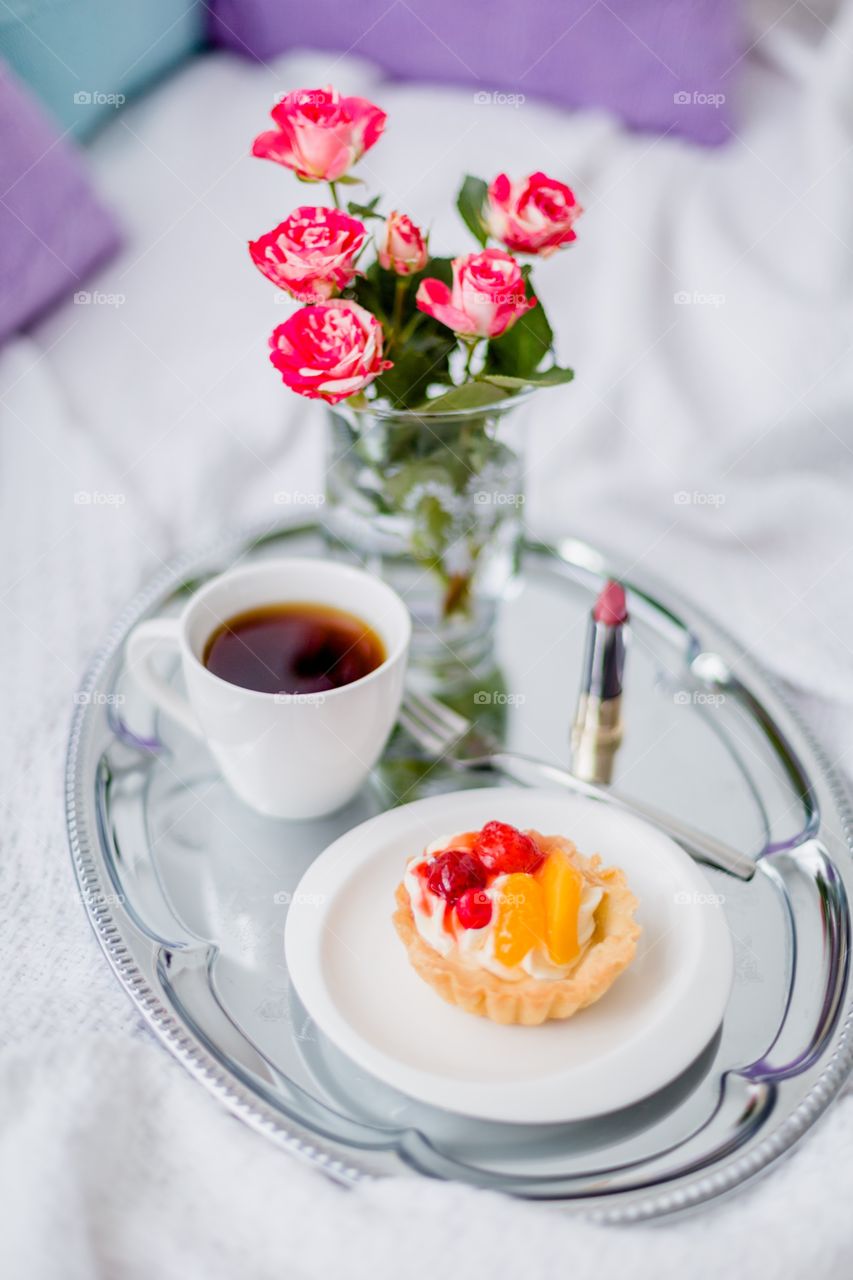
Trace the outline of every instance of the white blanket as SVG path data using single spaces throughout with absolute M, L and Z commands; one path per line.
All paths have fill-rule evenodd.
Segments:
M 853 0 L 836 15 L 765 3 L 746 64 L 737 135 L 719 152 L 627 134 L 605 115 L 475 103 L 471 91 L 380 84 L 374 71 L 351 57 L 291 56 L 265 68 L 217 55 L 200 59 L 110 125 L 91 152 L 98 180 L 127 226 L 127 249 L 91 286 L 92 301 L 67 305 L 0 354 L 2 526 L 0 642 L 4 698 L 0 920 L 3 1024 L 0 1078 L 0 1274 L 31 1279 L 256 1277 L 558 1275 L 832 1277 L 853 1251 L 853 1103 L 845 1098 L 787 1164 L 725 1205 L 657 1230 L 608 1231 L 491 1195 L 414 1179 L 345 1193 L 234 1122 L 151 1040 L 103 961 L 75 893 L 61 818 L 62 753 L 77 678 L 107 625 L 129 595 L 172 553 L 242 520 L 275 519 L 277 491 L 320 488 L 322 413 L 282 389 L 266 362 L 266 335 L 283 314 L 269 285 L 251 268 L 244 242 L 275 223 L 306 194 L 286 172 L 246 157 L 276 93 L 326 81 L 376 98 L 390 113 L 388 134 L 360 168 L 373 190 L 434 228 L 432 246 L 446 252 L 469 244 L 450 207 L 460 174 L 544 169 L 572 182 L 586 208 L 576 247 L 537 269 L 537 283 L 558 334 L 559 356 L 579 371 L 573 386 L 543 393 L 531 437 L 530 518 L 541 529 L 572 531 L 632 554 L 636 567 L 668 578 L 716 613 L 778 672 L 842 769 L 847 767 L 851 671 L 853 312 Z

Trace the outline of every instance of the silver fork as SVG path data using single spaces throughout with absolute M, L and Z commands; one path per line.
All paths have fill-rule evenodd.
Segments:
M 659 829 L 682 847 L 694 859 L 728 873 L 743 881 L 749 881 L 755 873 L 755 862 L 732 846 L 695 829 L 666 813 L 600 786 L 581 780 L 568 771 L 531 757 L 502 750 L 491 737 L 481 734 L 473 723 L 445 704 L 429 696 L 407 690 L 399 716 L 400 726 L 430 755 L 458 771 L 491 772 L 514 779 L 524 785 L 557 785 L 637 816 Z

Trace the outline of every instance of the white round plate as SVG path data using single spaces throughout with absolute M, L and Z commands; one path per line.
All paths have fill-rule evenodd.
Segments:
M 385 812 L 338 838 L 307 870 L 290 905 L 285 934 L 286 959 L 292 981 L 307 1010 L 324 1034 L 355 1062 L 386 1083 L 422 1102 L 473 1118 L 510 1123 L 555 1123 L 581 1120 L 630 1106 L 663 1088 L 689 1067 L 711 1040 L 722 1021 L 732 981 L 732 950 L 722 902 L 700 870 L 680 848 L 650 825 L 601 803 L 553 789 L 487 788 L 432 797 Z M 637 917 L 643 929 L 635 960 L 600 1001 L 565 1021 L 550 1021 L 538 1027 L 501 1026 L 448 1005 L 417 976 L 393 927 L 394 894 L 407 858 L 440 836 L 477 828 L 492 819 L 571 838 L 585 855 L 601 854 L 605 865 L 621 866 L 639 902 Z

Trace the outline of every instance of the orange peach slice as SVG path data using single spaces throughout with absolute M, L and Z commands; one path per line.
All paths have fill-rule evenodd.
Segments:
M 498 961 L 508 967 L 516 967 L 533 947 L 544 942 L 546 935 L 546 922 L 545 899 L 542 887 L 532 875 L 522 872 L 508 874 L 496 896 L 495 956 Z
M 551 852 L 537 876 L 543 892 L 545 908 L 545 937 L 550 958 L 557 965 L 567 965 L 579 955 L 578 925 L 580 908 L 584 885 L 583 875 L 573 864 L 565 852 L 557 848 Z

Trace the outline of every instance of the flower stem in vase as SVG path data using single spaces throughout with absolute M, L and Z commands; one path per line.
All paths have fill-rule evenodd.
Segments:
M 467 614 L 470 610 L 470 603 L 472 580 L 470 574 L 455 574 L 446 579 L 446 587 L 443 602 L 442 615 L 445 620 L 456 614 Z
M 408 279 L 404 276 L 398 276 L 396 280 L 391 327 L 391 335 L 388 349 L 392 349 L 401 342 L 401 326 L 404 303 L 408 285 Z
M 472 364 L 475 352 L 480 340 L 476 338 L 472 341 L 462 339 L 463 343 L 467 350 L 467 356 L 464 368 L 464 381 L 470 381 L 472 378 Z

